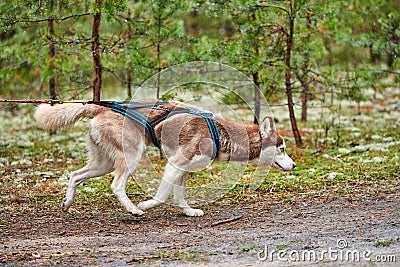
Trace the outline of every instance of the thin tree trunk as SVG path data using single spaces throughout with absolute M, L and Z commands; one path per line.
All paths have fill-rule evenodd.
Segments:
M 333 54 L 329 39 L 330 38 L 324 37 L 323 36 L 323 41 L 325 49 L 328 51 L 328 65 L 331 66 L 333 65 Z
M 257 71 L 255 71 L 252 75 L 254 86 L 254 103 L 255 107 L 254 122 L 255 124 L 259 124 L 260 116 L 260 94 L 259 85 L 260 87 L 259 72 Z M 256 23 L 257 18 L 255 12 L 253 12 L 251 18 L 253 23 Z M 255 53 L 256 57 L 259 57 L 259 48 L 256 44 L 255 49 Z
M 159 99 L 160 99 L 160 90 L 161 74 L 161 70 L 162 70 L 161 66 L 160 53 L 161 55 L 160 44 L 160 40 L 157 44 L 157 59 L 159 66 L 158 65 L 157 82 L 157 87 L 156 98 Z
M 53 61 L 56 55 L 56 50 L 54 40 L 53 40 L 55 32 L 54 29 L 54 20 L 49 18 L 48 23 L 50 38 L 50 47 L 51 67 L 52 75 L 49 80 L 49 87 L 50 99 L 56 99 L 55 79 L 54 74 L 54 66 Z
M 160 99 L 160 88 L 161 72 L 162 68 L 161 67 L 161 29 L 162 25 L 161 10 L 161 1 L 159 1 L 158 4 L 158 8 L 157 13 L 158 11 L 157 18 L 157 43 L 156 47 L 157 51 L 158 71 L 157 76 L 157 87 L 156 98 L 159 99 Z
M 291 78 L 291 52 L 293 44 L 294 23 L 295 17 L 294 5 L 293 2 L 290 5 L 289 28 L 289 32 L 287 36 L 286 51 L 285 60 L 286 70 L 285 77 L 286 91 L 288 102 L 289 115 L 293 132 L 297 147 L 302 147 L 302 141 L 300 133 L 298 129 L 294 111 L 294 105 L 292 93 Z
M 190 13 L 191 20 L 188 25 L 189 31 L 189 33 L 195 36 L 198 36 L 199 34 L 199 28 L 198 15 L 198 11 L 196 10 L 192 10 Z
M 309 87 L 308 83 L 304 80 L 304 73 L 303 75 L 298 72 L 297 71 L 296 75 L 298 79 L 302 85 L 302 90 L 301 99 L 302 105 L 301 120 L 303 121 L 307 121 L 307 107 L 308 103 Z M 303 73 L 306 71 L 303 67 Z
M 133 72 L 132 69 L 130 62 L 129 62 L 128 66 L 127 75 L 127 91 L 128 99 L 131 100 L 132 100 L 132 75 L 131 73 Z M 128 39 L 132 39 L 133 37 L 133 32 L 130 21 L 129 23 L 128 21 Z M 131 18 L 131 11 L 132 10 L 128 9 L 128 14 L 127 14 L 129 21 Z
M 254 73 L 253 73 L 254 91 L 254 103 L 255 107 L 254 122 L 255 124 L 259 124 L 260 114 L 260 99 L 259 78 L 259 74 L 260 73 L 256 72 Z
M 390 53 L 388 54 L 387 65 L 389 68 L 393 66 L 394 61 L 396 57 L 396 55 L 394 53 Z
M 96 0 L 96 4 L 97 10 L 94 16 L 93 22 L 92 39 L 92 50 L 94 70 L 93 96 L 93 100 L 100 100 L 101 95 L 102 75 L 102 68 L 100 54 L 100 34 L 101 12 L 101 0 Z
M 131 100 L 132 100 L 132 79 L 131 74 L 129 71 L 128 76 L 127 89 L 128 99 Z
M 376 64 L 380 59 L 380 54 L 374 51 L 372 43 L 369 47 L 370 55 L 370 61 L 372 64 Z
M 302 67 L 302 73 L 297 72 L 297 77 L 302 85 L 302 90 L 301 99 L 302 105 L 301 120 L 303 121 L 307 121 L 307 109 L 309 93 L 309 85 L 307 79 L 308 70 L 309 62 L 309 49 L 308 46 L 305 50 L 303 66 Z M 311 17 L 313 13 L 309 10 L 307 10 L 307 14 L 306 27 L 307 28 L 306 43 L 309 44 L 310 42 L 310 34 L 312 21 Z

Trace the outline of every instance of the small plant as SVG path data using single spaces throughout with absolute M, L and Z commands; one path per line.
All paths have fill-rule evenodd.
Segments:
M 277 245 L 276 248 L 278 250 L 284 250 L 288 248 L 289 246 L 289 244 L 279 244 L 281 245 Z
M 387 247 L 394 243 L 394 240 L 393 239 L 389 239 L 391 240 L 379 241 L 375 242 L 374 247 Z

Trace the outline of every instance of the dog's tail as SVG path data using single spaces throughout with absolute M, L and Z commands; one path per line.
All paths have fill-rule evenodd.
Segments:
M 44 129 L 55 131 L 61 128 L 70 127 L 77 121 L 82 118 L 92 118 L 108 108 L 92 104 L 70 103 L 66 103 L 64 104 L 55 105 L 43 104 L 39 105 L 36 111 L 35 116 L 38 127 Z

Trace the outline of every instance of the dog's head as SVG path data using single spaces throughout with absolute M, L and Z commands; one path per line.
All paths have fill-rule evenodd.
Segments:
M 273 119 L 270 117 L 266 117 L 260 126 L 260 130 L 262 141 L 262 147 L 260 157 L 260 163 L 267 164 L 271 166 L 280 170 L 289 171 L 295 168 L 296 164 L 286 153 L 286 147 L 284 139 L 279 135 L 276 132 L 274 128 Z

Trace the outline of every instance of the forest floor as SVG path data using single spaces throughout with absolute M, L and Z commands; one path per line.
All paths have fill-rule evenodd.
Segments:
M 124 266 L 138 264 L 149 266 L 286 266 L 290 265 L 309 266 L 398 266 L 400 262 L 400 194 L 392 194 L 380 199 L 353 199 L 341 198 L 318 204 L 311 203 L 276 205 L 265 202 L 242 202 L 211 205 L 205 208 L 206 213 L 204 217 L 191 218 L 180 215 L 179 211 L 167 205 L 146 213 L 143 217 L 135 217 L 120 210 L 106 213 L 88 209 L 63 213 L 59 211 L 37 210 L 12 214 L 2 213 L 0 217 L 1 222 L 7 221 L 9 225 L 1 225 L 0 250 L 0 266 Z

